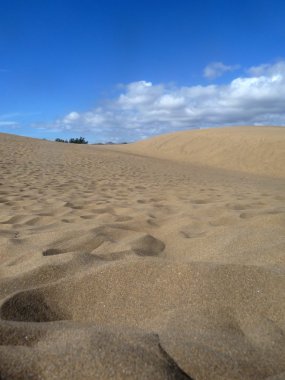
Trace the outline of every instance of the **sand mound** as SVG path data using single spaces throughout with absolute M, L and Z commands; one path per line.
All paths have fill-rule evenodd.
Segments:
M 157 137 L 144 141 L 122 147 L 123 150 L 137 154 L 147 155 L 153 157 L 182 161 L 193 164 L 238 171 L 262 175 L 278 177 L 285 177 L 285 128 L 279 127 L 233 127 L 231 128 L 219 128 L 203 130 L 195 130 L 183 132 L 178 132 Z
M 226 129 L 204 132 L 214 144 L 204 143 L 213 150 L 203 161 L 197 152 L 195 165 L 192 151 L 181 148 L 181 137 L 189 133 L 177 134 L 158 148 L 156 143 L 164 141 L 166 136 L 121 148 L 115 147 L 77 146 L 6 135 L 0 135 L 0 310 L 0 379 L 165 379 L 236 380 L 257 379 L 278 380 L 284 377 L 285 336 L 284 301 L 285 282 L 284 237 L 285 220 L 283 167 L 272 165 L 270 174 L 254 155 L 248 156 L 252 166 L 246 166 L 244 158 L 238 161 L 242 132 Z M 267 144 L 272 162 L 281 154 L 277 148 L 277 127 L 267 136 L 263 128 L 258 128 L 248 134 L 246 147 L 261 152 Z M 226 135 L 233 160 L 226 164 L 226 153 L 216 136 Z M 168 160 L 146 156 L 153 154 L 163 158 L 168 144 L 174 149 Z M 197 131 L 197 146 L 202 146 L 202 131 Z M 258 175 L 244 175 L 252 170 Z M 257 146 L 254 141 L 264 141 Z

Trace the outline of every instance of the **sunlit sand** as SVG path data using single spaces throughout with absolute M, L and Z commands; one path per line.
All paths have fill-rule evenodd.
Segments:
M 130 145 L 116 146 L 80 146 L 0 134 L 0 372 L 4 379 L 193 379 L 199 380 L 264 379 L 277 380 L 285 377 L 285 277 L 284 273 L 285 179 L 285 129 L 274 127 L 235 127 L 173 133 Z

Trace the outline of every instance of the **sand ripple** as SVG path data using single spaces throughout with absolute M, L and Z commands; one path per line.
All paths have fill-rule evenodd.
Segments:
M 186 145 L 179 154 L 188 159 L 167 160 L 129 153 L 129 146 L 123 149 L 88 146 L 75 146 L 4 135 L 0 136 L 1 179 L 0 194 L 0 378 L 7 379 L 200 379 L 205 380 L 283 379 L 285 371 L 285 304 L 284 227 L 285 223 L 284 180 L 277 174 L 278 164 L 270 175 L 264 176 L 260 164 L 252 175 L 252 164 L 241 163 L 236 170 L 221 164 L 221 151 L 216 140 L 213 146 L 220 154 L 208 167 L 191 164 L 192 153 Z M 162 139 L 159 150 L 164 150 L 172 141 Z M 238 142 L 236 134 L 232 141 L 234 147 Z M 232 160 L 240 159 L 240 151 Z M 280 146 L 280 132 L 278 128 L 278 142 Z M 159 140 L 154 140 L 155 150 Z

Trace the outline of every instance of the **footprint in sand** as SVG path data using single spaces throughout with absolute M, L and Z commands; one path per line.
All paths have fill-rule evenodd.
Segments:
M 206 231 L 198 232 L 192 232 L 180 231 L 180 233 L 183 237 L 187 239 L 196 238 L 202 237 L 206 235 Z
M 161 241 L 157 239 L 150 235 L 146 234 L 146 235 L 135 240 L 131 243 L 131 248 L 137 255 L 142 256 L 156 256 L 160 254 L 165 248 L 165 244 Z
M 0 317 L 5 320 L 25 322 L 48 322 L 61 320 L 68 319 L 68 316 L 64 313 L 61 312 L 58 306 L 54 309 L 47 303 L 43 294 L 38 290 L 34 290 L 30 291 L 26 291 L 18 293 L 6 300 L 1 307 L 0 312 Z

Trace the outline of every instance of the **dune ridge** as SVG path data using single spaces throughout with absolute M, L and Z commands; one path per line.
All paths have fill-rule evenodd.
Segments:
M 0 136 L 0 379 L 114 379 L 276 380 L 284 378 L 285 336 L 285 267 L 284 252 L 285 198 L 281 147 L 284 141 L 285 130 L 274 128 L 255 128 L 250 138 L 244 135 L 249 128 L 230 128 L 223 130 L 191 131 L 165 136 L 127 146 L 76 146 L 4 134 Z M 270 171 L 256 157 L 263 157 L 266 145 L 269 153 Z M 231 162 L 227 163 L 229 153 L 221 145 L 221 134 L 230 148 Z M 198 149 L 196 153 L 189 148 L 194 144 Z M 195 145 L 190 136 L 198 136 Z M 205 159 L 200 158 L 202 145 Z M 201 140 L 205 135 L 207 140 L 204 146 Z M 238 149 L 245 144 L 245 151 Z
M 163 158 L 200 165 L 231 170 L 272 177 L 285 177 L 285 170 L 284 166 L 285 158 L 285 135 L 283 127 L 244 127 L 229 127 L 177 132 L 156 137 L 135 143 L 123 148 L 126 151 L 158 158 Z

